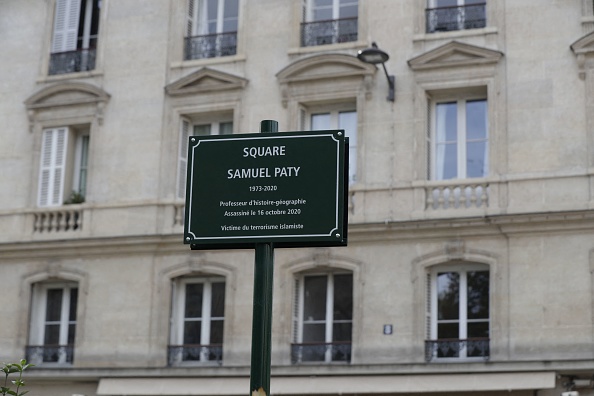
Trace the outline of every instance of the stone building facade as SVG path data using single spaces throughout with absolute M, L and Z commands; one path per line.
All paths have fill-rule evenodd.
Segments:
M 254 250 L 192 250 L 182 243 L 187 140 L 190 135 L 258 132 L 260 120 L 277 119 L 281 131 L 343 128 L 351 140 L 348 196 L 349 246 L 275 250 L 271 393 L 279 395 L 399 394 L 554 395 L 569 391 L 591 396 L 594 367 L 594 10 L 592 0 L 142 0 L 1 0 L 0 5 L 0 166 L 0 276 L 3 298 L 0 307 L 0 362 L 26 358 L 37 365 L 28 374 L 30 395 L 59 396 L 240 395 L 249 392 Z M 391 57 L 383 66 L 364 63 L 355 55 L 375 43 Z M 390 75 L 394 77 L 394 99 L 388 99 Z

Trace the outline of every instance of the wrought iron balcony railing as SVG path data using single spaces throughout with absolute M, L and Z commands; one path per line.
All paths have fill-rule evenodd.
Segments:
M 26 359 L 28 363 L 39 365 L 46 363 L 57 363 L 72 364 L 74 355 L 74 345 L 42 345 L 40 346 L 26 346 Z
M 78 72 L 94 70 L 96 61 L 96 48 L 89 48 L 87 49 L 80 49 L 72 51 L 54 53 L 50 54 L 49 75 L 54 75 Z
M 185 44 L 184 59 L 188 60 L 210 58 L 235 55 L 237 46 L 237 32 L 228 32 L 224 33 L 204 35 L 185 38 Z
M 351 344 L 350 340 L 345 342 L 323 343 L 311 343 L 291 344 L 291 363 L 296 364 L 307 362 L 344 362 L 349 363 L 351 360 Z
M 357 41 L 358 37 L 358 17 L 331 20 L 310 22 L 305 22 L 301 24 L 301 46 L 303 47 L 323 45 L 348 42 Z
M 425 360 L 428 362 L 435 359 L 448 358 L 481 358 L 485 360 L 489 360 L 490 350 L 490 340 L 487 338 L 471 338 L 467 339 L 451 339 L 429 340 L 425 340 Z
M 223 345 L 221 344 L 202 345 L 192 344 L 187 344 L 185 345 L 172 345 L 168 346 L 168 366 L 174 366 L 189 362 L 209 362 L 216 363 L 220 365 L 222 364 L 223 352 Z
M 480 4 L 476 4 L 461 6 L 455 6 L 426 9 L 426 29 L 427 33 L 432 33 L 442 31 L 450 31 L 482 28 L 486 26 L 486 2 Z

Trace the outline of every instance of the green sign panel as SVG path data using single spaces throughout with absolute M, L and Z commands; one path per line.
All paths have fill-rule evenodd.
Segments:
M 314 131 L 225 135 L 213 136 L 191 136 L 189 140 L 184 243 L 191 244 L 192 249 L 233 248 L 251 248 L 256 243 L 273 243 L 277 247 L 331 246 L 346 245 L 347 221 L 345 207 L 346 170 L 347 140 L 343 130 L 324 131 Z

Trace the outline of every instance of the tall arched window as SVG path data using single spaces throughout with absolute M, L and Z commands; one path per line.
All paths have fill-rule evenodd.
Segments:
M 225 278 L 216 276 L 201 276 L 199 277 L 184 277 L 174 280 L 170 340 L 168 359 L 169 365 L 176 365 L 198 363 L 212 363 L 221 364 L 223 356 L 224 325 L 225 315 Z
M 294 342 L 292 346 L 292 363 L 315 362 L 327 363 L 340 361 L 349 363 L 351 359 L 352 325 L 353 319 L 353 276 L 351 272 L 345 271 L 328 271 L 324 272 L 302 273 L 297 275 L 295 279 L 294 322 Z
M 427 323 L 426 360 L 488 359 L 489 355 L 490 323 L 490 271 L 487 265 L 468 263 L 455 264 L 432 267 L 427 274 Z

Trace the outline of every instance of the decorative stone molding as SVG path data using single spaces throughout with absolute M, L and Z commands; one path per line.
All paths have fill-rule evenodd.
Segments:
M 205 67 L 190 74 L 166 86 L 165 90 L 168 95 L 176 96 L 205 93 L 215 91 L 242 89 L 247 85 L 248 80 L 231 74 L 211 69 Z
M 79 82 L 61 82 L 43 88 L 34 94 L 25 101 L 31 132 L 33 131 L 33 126 L 38 120 L 40 112 L 53 112 L 61 108 L 86 106 L 101 126 L 104 116 L 104 110 L 106 103 L 110 100 L 110 95 L 102 89 L 91 84 Z
M 290 98 L 296 96 L 305 91 L 311 83 L 330 83 L 344 91 L 352 91 L 354 97 L 361 87 L 365 90 L 365 95 L 368 100 L 371 96 L 372 77 L 377 70 L 376 66 L 361 62 L 354 56 L 342 54 L 320 54 L 300 59 L 290 64 L 276 74 L 280 87 L 283 107 L 287 107 Z
M 579 74 L 579 79 L 585 80 L 586 76 L 586 71 L 589 69 L 594 69 L 594 32 L 591 32 L 579 39 L 570 46 L 577 58 Z
M 504 54 L 501 52 L 455 41 L 452 41 L 437 48 L 433 49 L 413 58 L 408 61 L 409 66 L 415 71 L 439 68 L 464 67 L 497 63 Z

